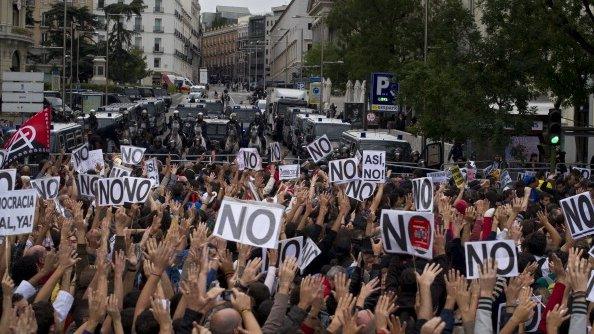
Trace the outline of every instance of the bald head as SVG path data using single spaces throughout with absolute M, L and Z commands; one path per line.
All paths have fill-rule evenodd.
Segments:
M 240 314 L 235 310 L 231 308 L 224 308 L 214 313 L 212 317 L 211 316 L 210 326 L 212 334 L 233 334 L 236 329 L 239 328 L 242 323 L 242 319 Z

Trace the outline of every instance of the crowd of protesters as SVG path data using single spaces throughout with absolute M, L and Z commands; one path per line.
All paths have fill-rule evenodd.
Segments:
M 315 164 L 304 165 L 298 180 L 280 181 L 276 164 L 267 164 L 261 171 L 239 170 L 235 163 L 211 164 L 201 159 L 175 164 L 168 158 L 160 167 L 160 184 L 152 190 L 147 203 L 112 207 L 97 207 L 92 199 L 79 195 L 70 156 L 58 156 L 44 162 L 34 175 L 27 166 L 15 164 L 18 173 L 16 190 L 30 187 L 31 179 L 47 176 L 61 176 L 60 192 L 56 201 L 39 200 L 32 234 L 4 237 L 0 252 L 3 294 L 0 333 L 326 333 L 453 333 L 477 334 L 525 332 L 525 323 L 537 317 L 536 333 L 587 333 L 592 319 L 590 305 L 586 300 L 591 269 L 589 237 L 572 240 L 558 201 L 575 194 L 594 190 L 594 186 L 578 174 L 529 176 L 502 188 L 496 174 L 456 187 L 452 181 L 434 186 L 435 235 L 432 260 L 384 252 L 379 225 L 381 209 L 415 210 L 410 179 L 389 173 L 370 199 L 360 202 L 346 196 L 344 186 L 330 183 L 328 175 Z M 281 223 L 280 240 L 300 236 L 314 240 L 322 253 L 301 271 L 294 257 L 278 263 L 278 250 L 266 250 L 265 266 L 261 249 L 227 241 L 211 235 L 223 197 L 274 202 L 286 207 Z M 519 276 L 510 278 L 498 277 L 494 258 L 483 263 L 478 280 L 466 280 L 464 246 L 468 241 L 513 239 L 518 249 Z M 115 159 L 107 157 L 105 169 L 88 173 L 107 175 Z M 133 170 L 133 176 L 147 175 L 140 165 Z M 498 305 L 505 304 L 500 315 Z

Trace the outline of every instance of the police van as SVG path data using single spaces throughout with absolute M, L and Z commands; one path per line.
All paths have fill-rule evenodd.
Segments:
M 325 118 L 325 116 L 319 115 L 314 115 L 315 110 L 310 108 L 291 108 L 291 113 L 287 113 L 287 118 L 284 119 L 283 131 L 282 132 L 283 138 L 283 142 L 287 147 L 291 149 L 297 141 L 295 137 L 302 133 L 303 120 L 310 117 L 310 116 L 315 117 L 319 116 Z
M 373 150 L 386 151 L 386 160 L 394 162 L 401 161 L 411 161 L 411 145 L 406 141 L 386 132 L 367 131 L 357 130 L 350 130 L 342 133 L 340 140 L 342 146 L 348 148 L 352 156 L 358 150 L 360 154 L 364 150 Z
M 300 150 L 299 154 L 303 156 L 307 154 L 306 145 L 312 142 L 317 138 L 326 135 L 336 149 L 342 133 L 350 129 L 351 124 L 341 119 L 329 118 L 319 115 L 310 115 L 310 117 L 306 118 L 303 124 L 303 136 L 304 140 L 301 146 L 299 146 Z

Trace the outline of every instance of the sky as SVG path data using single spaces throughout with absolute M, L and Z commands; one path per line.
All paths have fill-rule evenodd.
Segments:
M 271 7 L 276 6 L 289 4 L 290 0 L 199 0 L 201 8 L 201 12 L 214 12 L 217 5 L 221 5 L 243 7 L 249 7 L 251 14 L 261 14 L 265 13 L 270 12 Z

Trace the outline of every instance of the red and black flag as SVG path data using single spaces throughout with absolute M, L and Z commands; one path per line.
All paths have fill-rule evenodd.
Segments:
M 16 159 L 35 153 L 49 153 L 50 149 L 51 115 L 51 108 L 45 108 L 33 116 L 23 123 L 20 127 L 10 138 L 5 144 L 3 149 L 0 153 L 0 166 L 8 165 Z

